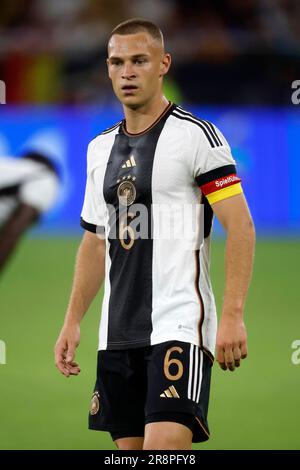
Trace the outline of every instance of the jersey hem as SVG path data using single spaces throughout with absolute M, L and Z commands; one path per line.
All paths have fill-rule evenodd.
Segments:
M 170 341 L 180 341 L 184 342 L 198 346 L 202 350 L 209 356 L 212 361 L 214 360 L 214 352 L 213 352 L 206 346 L 202 344 L 200 344 L 199 337 L 192 337 L 185 334 L 179 334 L 175 333 L 175 334 L 158 337 L 152 337 L 151 340 L 151 345 L 154 345 Z
M 105 349 L 99 346 L 98 350 L 122 350 L 138 348 L 150 346 L 150 341 L 151 340 L 147 339 L 146 340 L 142 340 L 125 342 L 117 342 L 113 343 L 109 342 L 108 341 L 107 346 Z
M 180 341 L 195 345 L 199 347 L 208 356 L 212 363 L 214 362 L 214 352 L 209 348 L 204 345 L 200 345 L 199 338 L 187 336 L 188 335 L 172 334 L 173 335 L 167 334 L 169 335 L 163 336 L 151 337 L 151 339 L 137 342 L 124 342 L 116 344 L 107 343 L 105 347 L 99 343 L 98 347 L 98 351 L 102 350 L 122 350 L 138 348 L 157 345 L 158 344 L 170 341 Z

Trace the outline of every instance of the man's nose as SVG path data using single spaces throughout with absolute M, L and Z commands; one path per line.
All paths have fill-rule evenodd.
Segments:
M 123 69 L 122 78 L 126 79 L 130 78 L 134 78 L 135 76 L 134 70 L 133 69 L 133 65 L 129 62 L 128 62 L 124 64 Z

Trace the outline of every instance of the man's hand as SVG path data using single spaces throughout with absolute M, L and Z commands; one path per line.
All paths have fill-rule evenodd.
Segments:
M 97 234 L 86 231 L 83 237 L 78 251 L 75 270 L 72 290 L 64 324 L 55 347 L 55 363 L 60 372 L 67 377 L 71 375 L 77 375 L 81 372 L 78 364 L 74 361 L 76 348 L 79 344 L 80 338 L 80 323 L 100 288 L 105 274 L 105 257 L 106 247 L 104 239 L 99 239 Z
M 71 375 L 77 375 L 80 373 L 80 369 L 78 365 L 74 360 L 76 347 L 79 345 L 80 339 L 80 327 L 78 322 L 73 324 L 65 324 L 62 329 L 57 341 L 54 349 L 55 353 L 55 362 L 56 366 L 61 373 L 67 377 Z
M 223 370 L 235 371 L 235 367 L 240 367 L 240 360 L 247 358 L 247 335 L 246 328 L 242 319 L 229 316 L 223 316 L 220 321 L 217 336 L 216 354 L 218 363 Z

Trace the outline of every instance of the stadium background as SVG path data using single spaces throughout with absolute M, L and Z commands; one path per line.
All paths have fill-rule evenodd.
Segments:
M 300 5 L 296 0 L 198 1 L 162 0 L 119 1 L 67 0 L 2 0 L 0 17 L 0 79 L 6 82 L 8 104 L 0 106 L 0 155 L 18 156 L 25 147 L 44 145 L 61 170 L 62 186 L 57 205 L 23 241 L 0 280 L 0 340 L 5 341 L 7 350 L 7 365 L 0 365 L 0 449 L 114 449 L 109 434 L 87 431 L 86 426 L 88 408 L 95 375 L 98 321 L 101 296 L 95 301 L 82 325 L 82 338 L 77 357 L 82 369 L 81 376 L 67 380 L 58 374 L 53 364 L 53 347 L 62 322 L 71 284 L 75 253 L 82 233 L 78 223 L 84 190 L 86 148 L 89 140 L 121 117 L 121 110 L 112 95 L 105 68 L 105 39 L 113 26 L 128 17 L 141 16 L 158 22 L 165 34 L 167 49 L 173 54 L 173 67 L 166 84 L 167 97 L 218 125 L 231 144 L 256 226 L 258 237 L 254 276 L 246 308 L 246 320 L 249 336 L 249 357 L 235 374 L 225 373 L 214 367 L 209 415 L 212 439 L 194 449 L 299 449 L 299 402 L 300 366 L 292 363 L 292 342 L 300 337 L 299 302 L 298 288 L 300 253 L 299 139 L 300 107 L 292 104 L 292 82 L 300 78 Z M 218 306 L 222 298 L 224 237 L 217 223 L 212 251 L 212 278 Z

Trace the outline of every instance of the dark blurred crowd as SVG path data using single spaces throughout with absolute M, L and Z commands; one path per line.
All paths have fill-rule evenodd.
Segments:
M 105 64 L 107 38 L 110 32 L 119 22 L 132 17 L 143 17 L 156 22 L 164 32 L 166 48 L 173 56 L 172 70 L 166 84 L 168 92 L 176 101 L 219 104 L 290 104 L 291 86 L 292 81 L 300 78 L 300 0 L 89 0 L 0 0 L 0 79 L 6 81 L 7 103 L 55 103 L 78 104 L 87 103 L 104 104 L 113 100 Z

